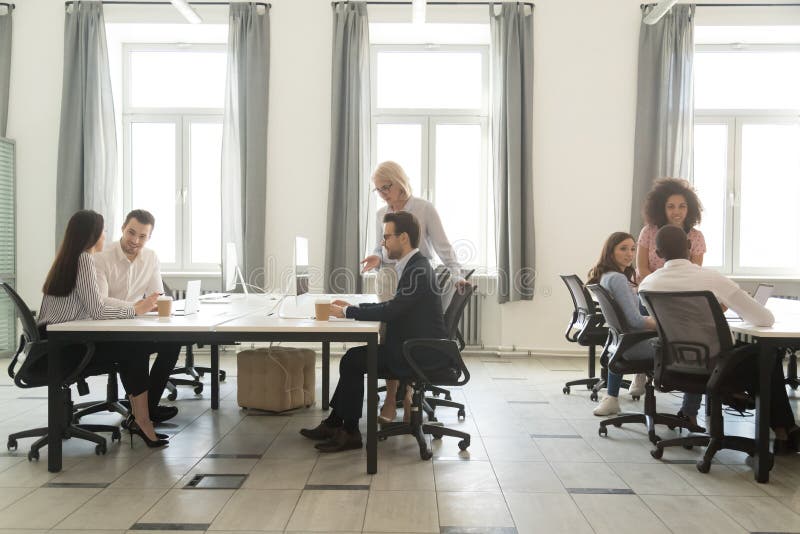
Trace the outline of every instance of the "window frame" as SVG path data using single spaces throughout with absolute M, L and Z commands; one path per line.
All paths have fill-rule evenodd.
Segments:
M 706 124 L 727 126 L 727 162 L 725 192 L 723 265 L 716 268 L 726 275 L 737 277 L 789 276 L 797 278 L 800 274 L 800 265 L 790 268 L 760 267 L 743 267 L 740 262 L 742 159 L 742 128 L 749 124 L 797 124 L 800 110 L 784 109 L 727 109 L 695 108 L 694 126 Z M 800 44 L 697 44 L 694 52 L 705 52 L 800 51 Z
M 122 47 L 123 53 L 122 91 L 123 151 L 123 209 L 126 214 L 132 209 L 132 176 L 131 125 L 137 123 L 171 123 L 175 125 L 175 137 L 176 157 L 174 203 L 175 201 L 175 262 L 161 262 L 162 272 L 220 273 L 220 263 L 196 263 L 192 261 L 192 227 L 191 220 L 192 208 L 190 200 L 192 188 L 191 165 L 191 124 L 196 123 L 223 123 L 224 108 L 135 107 L 130 104 L 132 89 L 131 64 L 133 53 L 141 51 L 183 52 L 210 51 L 226 53 L 226 44 L 212 43 L 169 44 L 165 43 L 124 43 Z
M 481 126 L 481 161 L 480 186 L 487 194 L 490 190 L 491 170 L 490 145 L 490 111 L 489 44 L 434 45 L 424 44 L 370 44 L 370 62 L 371 72 L 376 73 L 378 53 L 386 52 L 476 52 L 481 54 L 482 62 L 482 100 L 480 108 L 453 109 L 431 108 L 377 108 L 377 76 L 371 76 L 371 139 L 370 168 L 375 168 L 379 162 L 377 158 L 377 127 L 382 124 L 417 124 L 421 126 L 421 191 L 415 194 L 435 204 L 436 130 L 437 125 L 462 124 L 475 124 Z M 489 209 L 487 202 L 482 202 L 480 212 L 482 232 L 478 239 L 481 253 L 470 263 L 463 263 L 464 268 L 488 269 L 493 267 L 497 261 L 489 261 L 494 252 L 487 249 L 490 239 L 488 235 Z M 374 222 L 367 223 L 367 254 L 371 254 L 376 240 L 373 234 Z M 379 199 L 373 210 L 369 210 L 368 216 L 374 218 L 379 207 Z M 370 208 L 375 193 L 370 192 Z

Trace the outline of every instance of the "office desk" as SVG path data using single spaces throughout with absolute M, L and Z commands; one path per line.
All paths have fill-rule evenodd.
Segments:
M 216 410 L 219 405 L 219 346 L 244 341 L 321 341 L 323 345 L 323 409 L 328 407 L 330 341 L 360 341 L 368 344 L 368 388 L 370 412 L 368 416 L 367 457 L 368 472 L 373 473 L 377 471 L 376 433 L 377 427 L 377 350 L 379 323 L 348 321 L 319 322 L 307 319 L 280 319 L 274 316 L 277 301 L 262 295 L 235 295 L 229 304 L 214 304 L 202 305 L 199 313 L 188 316 L 174 316 L 164 319 L 154 316 L 142 316 L 130 319 L 96 321 L 92 320 L 76 321 L 48 326 L 48 373 L 48 469 L 52 472 L 59 472 L 62 466 L 61 439 L 63 424 L 63 400 L 59 383 L 62 375 L 59 358 L 61 347 L 72 343 L 114 341 L 147 342 L 200 343 L 209 345 L 211 353 L 211 407 Z M 357 300 L 371 300 L 375 297 L 367 295 Z
M 769 481 L 769 471 L 774 463 L 769 447 L 769 412 L 771 399 L 770 380 L 773 365 L 777 364 L 779 356 L 778 348 L 800 347 L 800 301 L 771 298 L 765 306 L 775 314 L 776 322 L 772 327 L 757 327 L 741 321 L 730 321 L 729 326 L 731 331 L 739 341 L 756 344 L 759 348 L 759 393 L 756 398 L 755 424 L 756 428 L 756 453 L 754 465 L 755 480 L 764 483 Z
M 355 342 L 365 342 L 368 348 L 367 364 L 367 472 L 371 474 L 377 472 L 377 350 L 380 322 L 374 322 L 345 320 L 337 321 L 317 321 L 306 319 L 284 319 L 256 314 L 251 314 L 218 325 L 215 330 L 215 341 L 221 344 L 228 344 L 245 341 L 321 341 L 323 346 L 322 357 L 322 409 L 328 409 L 329 397 L 329 377 L 330 341 Z M 218 375 L 218 359 L 215 367 L 212 351 L 212 395 L 214 377 Z

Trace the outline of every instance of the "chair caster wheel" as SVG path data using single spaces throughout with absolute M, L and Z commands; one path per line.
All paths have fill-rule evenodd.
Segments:
M 607 437 L 608 433 L 607 427 L 603 426 L 602 426 L 598 428 L 598 432 L 599 436 L 603 437 Z
M 118 431 L 120 430 L 114 430 L 111 434 L 111 441 L 112 443 L 115 441 L 121 441 L 121 433 Z
M 570 394 L 571 389 L 569 388 L 571 387 L 567 386 L 563 388 L 562 389 L 563 394 Z
M 440 434 L 431 434 L 432 438 L 436 440 L 438 440 L 442 439 L 442 435 Z
M 590 400 L 595 402 L 598 401 L 598 393 L 594 391 L 592 391 L 592 392 L 590 395 Z
M 470 445 L 470 441 L 465 439 L 458 442 L 458 446 L 461 451 L 465 451 L 469 446 Z
M 691 450 L 693 449 L 693 445 L 683 445 L 682 447 L 687 450 Z
M 459 420 L 464 420 L 465 418 L 465 411 L 462 407 L 462 409 L 459 409 L 457 415 Z
M 663 449 L 658 447 L 653 449 L 650 452 L 651 456 L 655 459 L 661 459 L 663 455 Z
M 175 401 L 177 398 L 177 391 L 173 392 L 170 392 L 167 397 L 169 401 Z
M 30 450 L 27 456 L 29 462 L 34 460 L 38 461 L 40 457 L 39 452 L 38 450 Z
M 438 398 L 440 395 L 440 393 L 438 392 L 434 392 L 433 395 L 433 397 Z
M 10 438 L 7 443 L 7 448 L 9 451 L 13 450 L 17 450 L 18 444 L 16 439 L 14 439 Z
M 224 382 L 226 378 L 226 371 L 222 370 L 220 370 L 219 373 L 219 380 L 220 382 Z
M 445 395 L 445 400 L 449 400 L 448 401 L 452 400 L 452 398 L 450 394 L 448 393 L 446 394 Z
M 632 400 L 637 401 L 641 400 L 639 395 L 633 395 L 631 396 Z
M 204 388 L 203 384 L 200 384 L 193 389 L 195 390 L 193 390 L 196 395 L 198 395 L 202 394 Z
M 430 449 L 421 449 L 420 452 L 420 456 L 422 460 L 429 460 L 433 457 L 432 452 Z
M 430 417 L 429 415 L 428 421 L 432 423 L 435 422 L 439 421 L 438 420 L 435 416 L 431 415 Z
M 619 428 L 621 428 L 622 423 L 612 423 L 614 427 Z
M 705 460 L 699 460 L 696 464 L 697 470 L 702 473 L 708 473 L 710 470 L 710 462 L 706 462 Z
M 98 455 L 105 455 L 107 451 L 107 448 L 104 442 L 103 444 L 98 444 L 95 448 L 95 454 Z

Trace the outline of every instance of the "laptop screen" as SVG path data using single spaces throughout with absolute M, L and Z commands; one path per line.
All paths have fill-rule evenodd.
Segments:
M 753 297 L 760 305 L 765 305 L 767 301 L 771 296 L 774 289 L 774 285 L 770 284 L 759 284 L 757 287 Z

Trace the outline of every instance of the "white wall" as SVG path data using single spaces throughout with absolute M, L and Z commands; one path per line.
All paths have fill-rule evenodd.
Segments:
M 484 317 L 494 324 L 484 330 L 486 344 L 541 349 L 572 349 L 563 339 L 563 330 L 572 306 L 558 274 L 576 272 L 584 276 L 609 232 L 628 228 L 636 90 L 636 59 L 641 0 L 538 0 L 535 18 L 535 56 L 534 163 L 537 272 L 537 291 L 533 302 L 487 306 Z M 271 24 L 272 28 L 267 202 L 267 250 L 276 257 L 274 264 L 279 270 L 291 263 L 292 236 L 303 233 L 312 241 L 311 264 L 322 265 L 324 259 L 330 137 L 330 74 L 331 10 L 329 0 L 272 0 Z M 19 279 L 22 296 L 33 305 L 39 305 L 39 289 L 54 254 L 55 183 L 63 51 L 63 3 L 53 0 L 28 0 L 16 3 L 8 136 L 17 140 L 19 185 Z

